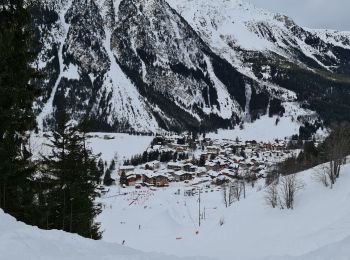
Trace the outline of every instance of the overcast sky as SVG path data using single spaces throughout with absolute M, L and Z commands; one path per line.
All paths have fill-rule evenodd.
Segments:
M 276 12 L 280 12 L 289 16 L 299 25 L 314 28 L 325 28 L 350 31 L 350 0 L 245 0 L 249 1 L 257 6 Z

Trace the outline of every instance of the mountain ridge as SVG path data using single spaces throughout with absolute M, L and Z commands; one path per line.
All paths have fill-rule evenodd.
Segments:
M 315 111 L 321 116 L 314 122 L 329 122 L 333 117 L 338 121 L 349 119 L 345 112 L 349 108 L 350 80 L 347 74 L 350 70 L 350 33 L 327 30 L 312 30 L 299 27 L 288 17 L 268 12 L 238 0 L 213 2 L 193 0 L 169 1 L 161 0 L 124 0 L 120 1 L 106 0 L 93 1 L 77 0 L 38 1 L 32 8 L 36 35 L 41 45 L 37 66 L 45 75 L 45 79 L 38 83 L 44 87 L 43 95 L 35 103 L 40 129 L 50 129 L 54 121 L 54 111 L 60 108 L 68 110 L 76 122 L 86 115 L 95 123 L 94 131 L 121 131 L 154 132 L 161 130 L 179 131 L 190 130 L 202 131 L 220 128 L 231 128 L 243 122 L 253 121 L 266 114 L 283 116 L 285 110 L 282 103 L 299 101 L 301 110 L 306 109 Z M 323 107 L 330 104 L 331 113 Z

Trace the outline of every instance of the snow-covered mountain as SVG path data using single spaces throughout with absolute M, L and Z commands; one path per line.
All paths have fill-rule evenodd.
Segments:
M 44 87 L 43 95 L 35 102 L 39 125 L 43 130 L 51 125 L 56 108 L 64 107 L 78 122 L 85 114 L 95 121 L 95 130 L 116 131 L 131 130 L 141 132 L 155 131 L 159 129 L 174 130 L 230 128 L 243 121 L 252 121 L 263 115 L 282 115 L 285 111 L 284 105 L 298 100 L 301 107 L 315 111 L 326 121 L 347 119 L 350 106 L 350 33 L 301 28 L 286 16 L 271 13 L 239 0 L 47 0 L 37 2 L 32 8 L 37 39 L 41 42 L 37 66 L 46 75 L 39 83 Z

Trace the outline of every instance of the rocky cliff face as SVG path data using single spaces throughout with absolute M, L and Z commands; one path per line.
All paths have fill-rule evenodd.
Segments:
M 39 83 L 43 88 L 43 96 L 35 103 L 40 129 L 50 129 L 57 108 L 65 108 L 77 122 L 85 115 L 94 121 L 94 130 L 105 131 L 126 131 L 149 132 L 161 129 L 178 131 L 196 129 L 211 129 L 232 127 L 242 121 L 252 121 L 265 113 L 283 115 L 285 103 L 297 101 L 304 107 L 317 111 L 325 120 L 337 119 L 341 120 L 350 117 L 345 111 L 350 108 L 350 47 L 349 34 L 329 31 L 303 29 L 287 17 L 269 13 L 237 0 L 228 1 L 186 0 L 48 0 L 39 2 L 32 7 L 36 37 L 41 44 L 37 65 L 46 76 Z M 333 106 L 331 110 L 324 105 Z

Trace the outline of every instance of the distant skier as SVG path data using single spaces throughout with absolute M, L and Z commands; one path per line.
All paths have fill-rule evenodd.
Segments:
M 139 225 L 139 231 L 141 229 L 141 225 Z
M 125 244 L 125 240 L 123 240 L 122 243 L 123 246 Z

